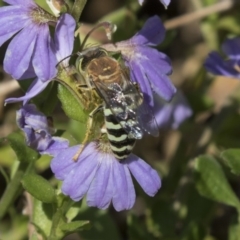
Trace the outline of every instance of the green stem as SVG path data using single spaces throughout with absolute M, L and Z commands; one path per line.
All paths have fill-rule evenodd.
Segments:
M 73 203 L 71 199 L 65 197 L 60 207 L 58 207 L 54 215 L 53 214 L 52 225 L 50 235 L 48 238 L 48 240 L 56 240 L 61 239 L 62 236 L 63 238 L 61 230 L 59 229 L 59 225 L 60 225 L 64 223 L 64 217 L 67 211 L 68 211 L 72 204 Z
M 13 178 L 7 186 L 7 187 L 0 201 L 0 219 L 2 219 L 8 210 L 11 205 L 20 193 L 21 193 L 22 189 L 21 182 L 23 175 L 31 169 L 33 165 L 33 163 L 20 162 L 20 163 L 16 172 Z
M 76 22 L 79 22 L 80 17 L 85 6 L 87 2 L 87 0 L 75 0 L 74 4 L 73 5 L 71 13 Z

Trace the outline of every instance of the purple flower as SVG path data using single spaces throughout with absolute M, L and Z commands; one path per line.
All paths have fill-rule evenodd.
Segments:
M 158 51 L 151 46 L 156 46 L 162 42 L 165 36 L 165 30 L 161 20 L 156 16 L 149 18 L 141 30 L 137 33 L 130 39 L 125 41 L 119 42 L 113 45 L 111 44 L 106 44 L 101 47 L 106 48 L 104 49 L 111 51 L 120 51 L 122 55 L 123 59 L 130 70 L 131 78 L 133 81 L 138 83 L 141 89 L 144 94 L 144 98 L 147 104 L 153 107 L 154 105 L 154 92 L 161 96 L 164 100 L 168 101 L 172 98 L 176 91 L 175 87 L 171 82 L 167 75 L 171 74 L 172 70 L 169 58 L 165 54 Z
M 36 5 L 35 1 L 29 0 L 24 1 L 18 0 L 3 0 L 12 6 L 0 7 L 0 21 L 1 25 L 0 34 L 0 45 L 1 45 L 15 34 L 15 36 L 8 46 L 4 60 L 4 70 L 13 76 L 13 78 L 20 79 L 27 70 L 32 66 L 36 75 L 43 81 L 45 81 L 54 77 L 56 73 L 55 64 L 56 66 L 56 58 L 50 45 L 51 41 L 48 24 L 49 21 L 57 20 L 48 14 L 46 15 L 45 11 Z
M 150 196 L 154 196 L 161 186 L 161 182 L 158 173 L 140 158 L 132 154 L 124 161 L 120 162 L 114 157 L 110 149 L 106 150 L 106 145 L 98 141 L 87 144 L 84 149 L 77 162 L 73 161 L 73 157 L 81 146 L 74 146 L 59 152 L 53 159 L 51 163 L 51 168 L 56 178 L 63 181 L 62 190 L 63 193 L 75 201 L 81 200 L 86 193 L 87 205 L 105 209 L 109 206 L 111 202 L 116 210 L 119 211 L 132 208 L 135 202 L 136 194 L 130 173 L 132 174 L 145 192 Z
M 55 131 L 49 124 L 46 116 L 39 112 L 33 104 L 25 104 L 24 107 L 17 111 L 16 117 L 18 127 L 23 130 L 26 138 L 27 145 L 43 154 L 48 154 L 53 155 L 60 150 L 67 148 L 69 144 L 67 140 L 59 137 L 52 137 L 51 134 Z
M 154 113 L 157 124 L 158 125 L 160 129 L 165 128 L 177 129 L 182 123 L 183 122 L 192 115 L 192 110 L 189 105 L 187 101 L 183 95 L 179 90 L 174 97 L 171 101 L 171 102 L 167 103 L 157 96 L 155 96 L 154 107 Z
M 160 1 L 164 6 L 166 9 L 169 4 L 171 0 L 160 0 Z M 138 0 L 140 5 L 142 5 L 144 1 L 145 0 Z
M 63 14 L 60 18 L 58 22 L 55 30 L 54 41 L 55 42 L 51 41 L 51 46 L 52 50 L 51 54 L 53 53 L 59 63 L 63 58 L 68 56 L 72 53 L 73 47 L 74 36 L 75 24 L 76 26 L 74 19 L 68 14 Z M 5 103 L 24 101 L 24 104 L 28 102 L 32 98 L 34 97 L 45 89 L 50 81 L 53 80 L 56 75 L 56 62 L 54 59 L 54 64 L 51 63 L 49 66 L 45 66 L 49 71 L 53 71 L 55 73 L 48 76 L 50 77 L 45 80 L 39 77 L 35 78 L 24 96 L 19 98 L 10 98 L 6 99 Z M 41 53 L 42 62 L 44 62 L 44 64 L 48 63 L 48 54 Z M 69 59 L 68 58 L 61 63 L 66 67 Z M 54 69 L 54 71 L 49 69 L 50 68 Z M 44 49 L 41 50 L 44 51 Z
M 239 37 L 231 39 L 228 39 L 224 42 L 222 46 L 222 50 L 227 56 L 228 57 L 224 60 L 217 52 L 214 52 L 210 53 L 205 63 L 205 68 L 210 72 L 217 75 L 229 76 L 230 77 L 240 78 L 240 39 Z

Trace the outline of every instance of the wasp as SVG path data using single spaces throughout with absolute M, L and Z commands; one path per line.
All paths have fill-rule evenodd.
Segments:
M 87 132 L 91 130 L 93 116 L 100 110 L 103 110 L 104 117 L 105 121 L 104 126 L 101 130 L 102 134 L 106 134 L 112 151 L 115 157 L 120 161 L 125 159 L 131 153 L 137 139 L 142 139 L 144 131 L 156 136 L 158 135 L 158 128 L 153 115 L 145 105 L 139 86 L 131 81 L 129 71 L 121 62 L 117 60 L 101 47 L 93 47 L 84 50 L 78 53 L 79 71 L 85 80 L 85 84 L 81 84 L 79 87 L 82 92 L 88 92 L 88 98 L 93 99 L 97 96 L 103 101 L 89 115 L 88 129 Z

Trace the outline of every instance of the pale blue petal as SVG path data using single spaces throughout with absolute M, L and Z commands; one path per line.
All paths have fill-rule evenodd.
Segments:
M 154 106 L 153 94 L 149 80 L 147 77 L 145 73 L 145 69 L 143 65 L 139 64 L 136 62 L 133 61 L 129 63 L 131 76 L 131 79 L 139 84 L 140 88 L 144 95 L 144 99 L 147 105 Z
M 99 207 L 97 208 L 105 209 L 110 205 L 112 197 L 113 197 L 113 191 L 114 187 L 112 177 L 111 178 L 112 170 L 112 162 L 117 160 L 112 156 L 108 155 L 106 155 L 102 161 L 100 166 L 95 176 L 93 181 L 87 194 L 87 202 L 88 206 Z
M 26 125 L 28 125 L 35 129 L 46 129 L 48 128 L 48 124 L 46 116 L 37 110 L 36 106 L 33 104 L 26 104 L 25 106 L 17 111 L 16 114 L 17 123 L 20 128 L 22 128 Z
M 74 201 L 78 201 L 83 198 L 83 197 L 87 192 L 90 186 L 90 185 L 94 178 L 99 166 L 97 161 L 98 155 L 96 151 L 89 156 L 83 159 L 82 158 L 78 160 L 78 163 L 76 167 L 77 169 L 72 170 L 69 174 L 65 179 L 62 186 L 62 192 L 66 195 L 70 196 Z M 68 156 L 72 158 L 74 156 Z
M 160 1 L 165 7 L 166 9 L 170 3 L 171 0 L 160 0 Z
M 36 6 L 36 5 L 33 0 L 23 0 L 25 1 L 21 0 L 2 0 L 5 2 L 11 5 L 19 5 L 23 7 L 25 7 Z
M 149 62 L 145 61 L 144 68 L 147 69 L 145 72 L 150 83 L 151 83 L 152 89 L 164 99 L 167 101 L 170 101 L 176 92 L 176 89 L 169 78 L 168 77 L 168 76 L 159 71 L 158 70 L 156 65 Z
M 68 149 L 60 151 L 59 152 L 52 160 L 50 165 L 52 170 L 55 175 L 56 178 L 60 180 L 64 180 L 68 175 L 70 171 L 76 169 L 76 165 L 77 167 L 79 163 L 79 161 L 76 162 L 72 160 L 73 157 L 77 152 L 80 148 L 80 145 L 76 145 L 76 146 L 71 147 Z M 81 155 L 82 158 L 85 158 L 83 157 L 85 156 Z M 82 154 L 83 154 L 86 152 L 84 151 Z
M 17 79 L 21 77 L 27 69 L 28 69 L 33 51 L 35 45 L 38 28 L 35 27 L 35 25 L 31 25 L 27 27 L 26 27 L 13 38 L 8 47 L 4 60 L 4 69 L 5 71 L 13 76 L 13 78 Z
M 138 157 L 132 154 L 131 154 L 128 159 L 123 163 L 126 164 L 135 178 L 144 191 L 150 196 L 154 196 L 160 188 L 161 186 L 161 181 L 159 176 L 156 170 L 155 170 L 149 165 L 144 161 Z
M 37 76 L 43 81 L 50 80 L 48 79 L 53 79 L 56 75 L 57 71 L 56 66 L 57 63 L 56 58 L 50 45 L 51 40 L 48 25 L 44 24 L 45 25 L 38 26 L 38 33 L 35 47 L 32 58 L 33 67 Z
M 66 139 L 59 137 L 52 137 L 52 140 L 48 146 L 49 147 L 40 153 L 43 154 L 47 154 L 52 156 L 56 156 L 59 152 L 60 151 L 64 149 L 67 149 L 69 146 L 69 141 Z
M 137 47 L 137 51 L 139 51 L 140 54 L 138 55 L 136 57 L 135 61 L 140 63 L 144 66 L 145 65 L 145 61 L 150 62 L 154 65 L 156 70 L 162 74 L 170 75 L 172 73 L 172 69 L 171 62 L 168 56 L 165 54 L 156 50 L 157 49 L 147 47 L 145 46 L 140 46 L 142 47 Z M 142 57 L 141 59 L 139 56 L 141 53 Z M 146 71 L 147 73 L 147 70 Z
M 5 103 L 11 103 L 16 102 L 23 101 L 24 105 L 25 104 L 34 97 L 44 90 L 47 86 L 49 82 L 42 82 L 41 80 L 37 79 L 35 79 L 27 91 L 25 95 L 25 96 L 18 98 L 9 98 L 5 100 Z
M 113 200 L 112 200 L 114 208 L 118 211 L 126 210 L 132 208 L 135 202 L 136 194 L 135 196 L 135 191 L 129 171 L 127 167 L 117 161 L 114 161 L 113 164 L 113 172 L 112 170 L 113 176 L 112 176 L 114 187 L 114 193 Z
M 59 62 L 64 58 L 68 56 L 72 53 L 73 49 L 74 37 L 74 30 L 75 32 L 76 23 L 72 16 L 68 14 L 62 14 L 58 22 L 55 30 L 55 34 L 54 39 L 56 55 L 58 62 Z M 69 59 L 67 59 L 63 61 L 64 65 L 67 66 L 68 64 Z

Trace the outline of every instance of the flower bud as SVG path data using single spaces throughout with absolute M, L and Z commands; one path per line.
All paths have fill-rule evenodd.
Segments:
M 65 12 L 64 10 L 66 7 L 64 0 L 46 0 L 47 3 L 54 15 L 57 17 L 60 15 L 60 12 Z

